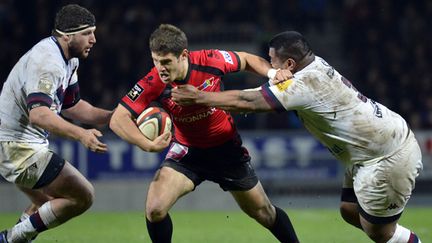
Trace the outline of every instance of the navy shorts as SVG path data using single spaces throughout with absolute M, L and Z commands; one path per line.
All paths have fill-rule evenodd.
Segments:
M 258 183 L 258 179 L 250 163 L 250 157 L 246 148 L 242 146 L 241 137 L 237 137 L 219 146 L 208 148 L 202 148 L 188 147 L 175 142 L 171 146 L 167 155 L 161 166 L 167 166 L 183 174 L 193 181 L 195 187 L 205 180 L 208 180 L 217 183 L 225 191 L 246 191 L 251 189 Z

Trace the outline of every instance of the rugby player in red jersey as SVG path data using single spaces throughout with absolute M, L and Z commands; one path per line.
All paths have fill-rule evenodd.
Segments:
M 272 69 L 270 64 L 264 59 L 249 53 L 217 50 L 189 51 L 185 33 L 173 25 L 162 24 L 150 36 L 150 48 L 153 61 L 155 67 L 144 77 L 138 81 L 128 94 L 124 96 L 113 115 L 110 124 L 111 129 L 122 138 L 148 152 L 160 152 L 171 144 L 166 156 L 149 187 L 146 204 L 146 216 L 148 232 L 153 242 L 171 242 L 173 227 L 168 211 L 180 197 L 192 191 L 204 180 L 215 182 L 225 191 L 229 191 L 243 211 L 272 232 L 280 242 L 299 242 L 288 216 L 284 211 L 272 205 L 264 191 L 250 163 L 250 157 L 240 138 L 231 115 L 221 109 L 197 105 L 183 107 L 173 102 L 170 93 L 172 88 L 184 84 L 190 84 L 201 90 L 217 92 L 223 87 L 221 78 L 224 74 L 246 70 L 277 80 L 285 80 L 291 76 L 291 72 Z M 171 114 L 175 130 L 174 136 L 168 132 L 151 141 L 144 137 L 135 125 L 134 119 L 155 101 Z

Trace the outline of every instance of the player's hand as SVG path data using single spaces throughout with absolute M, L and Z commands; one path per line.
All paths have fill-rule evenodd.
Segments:
M 270 84 L 273 85 L 287 80 L 292 78 L 293 76 L 293 75 L 290 70 L 286 69 L 278 69 L 274 78 L 275 79 L 270 79 Z
M 171 90 L 172 100 L 178 104 L 183 105 L 191 105 L 196 104 L 197 98 L 198 100 L 198 95 L 200 91 L 195 87 L 191 85 L 185 84 L 187 85 L 180 85 L 176 87 L 175 87 Z
M 108 152 L 108 148 L 106 144 L 99 141 L 98 137 L 102 137 L 102 133 L 99 130 L 95 129 L 85 129 L 80 138 L 80 142 L 88 149 L 93 152 L 102 153 Z
M 166 131 L 166 132 L 155 138 L 152 142 L 152 146 L 150 146 L 150 148 L 148 152 L 159 152 L 163 151 L 166 147 L 168 147 L 171 141 L 172 135 L 170 131 Z

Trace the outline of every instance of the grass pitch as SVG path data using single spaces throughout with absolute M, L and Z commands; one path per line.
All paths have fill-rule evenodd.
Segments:
M 270 232 L 262 227 L 243 213 L 239 211 L 174 211 L 170 213 L 174 224 L 173 243 L 264 243 L 277 242 Z M 145 220 L 142 212 L 88 212 L 54 229 L 45 232 L 38 236 L 36 242 L 47 243 L 53 242 L 60 243 L 102 243 L 120 242 L 125 243 L 150 242 L 146 229 Z M 287 209 L 301 242 L 306 243 L 358 243 L 371 242 L 363 232 L 343 222 L 336 209 Z M 406 208 L 400 223 L 413 230 L 421 237 L 422 242 L 432 242 L 432 208 Z M 0 213 L 0 230 L 11 226 L 18 219 L 19 213 Z

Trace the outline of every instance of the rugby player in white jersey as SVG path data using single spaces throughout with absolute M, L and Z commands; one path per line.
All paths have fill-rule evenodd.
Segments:
M 28 196 L 32 203 L 25 211 L 16 225 L 0 233 L 0 243 L 29 242 L 40 232 L 55 227 L 84 212 L 93 204 L 94 189 L 88 180 L 69 163 L 49 149 L 47 137 L 51 133 L 81 142 L 85 147 L 94 152 L 106 152 L 108 147 L 97 138 L 103 135 L 97 129 L 85 129 L 62 118 L 59 113 L 67 118 L 87 124 L 107 124 L 113 112 L 95 107 L 80 98 L 77 74 L 80 58 L 86 58 L 96 41 L 95 34 L 95 18 L 93 14 L 79 5 L 74 4 L 64 6 L 56 15 L 54 29 L 51 36 L 42 40 L 24 55 L 13 68 L 3 86 L 0 97 L 0 174 L 8 181 L 13 183 Z M 1 195 L 2 200 L 7 200 L 7 195 Z
M 188 85 L 178 87 L 172 90 L 173 100 L 183 105 L 196 104 L 218 107 L 231 111 L 255 112 L 295 110 L 306 128 L 338 158 L 346 167 L 341 199 L 340 211 L 345 221 L 363 230 L 374 242 L 385 243 L 408 243 L 420 242 L 417 235 L 399 224 L 398 221 L 410 197 L 415 184 L 415 180 L 422 168 L 421 151 L 412 131 L 402 117 L 384 106 L 366 97 L 356 90 L 351 83 L 324 60 L 314 54 L 303 36 L 297 32 L 289 31 L 276 35 L 269 43 L 269 52 L 274 74 L 279 69 L 288 69 L 294 74 L 291 79 L 272 85 L 264 85 L 255 89 L 243 90 L 233 90 L 216 93 L 205 92 Z

